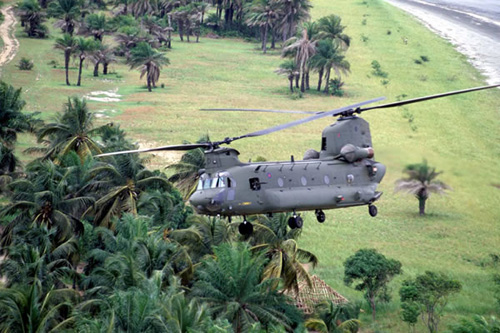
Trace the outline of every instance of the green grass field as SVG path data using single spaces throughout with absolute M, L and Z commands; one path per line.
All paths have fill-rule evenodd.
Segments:
M 312 14 L 314 19 L 330 14 L 340 14 L 353 43 L 347 54 L 353 72 L 346 79 L 346 96 L 339 98 L 310 92 L 301 98 L 288 92 L 287 79 L 272 73 L 282 61 L 277 50 L 263 56 L 257 44 L 233 39 L 201 39 L 200 43 L 181 43 L 176 39 L 168 56 L 172 64 L 162 70 L 160 84 L 165 84 L 149 94 L 137 71 L 131 71 L 123 63 L 113 64 L 109 76 L 92 77 L 92 65 L 85 69 L 81 87 L 64 85 L 63 54 L 53 48 L 57 30 L 46 40 L 25 39 L 20 26 L 17 33 L 21 46 L 16 58 L 3 69 L 1 79 L 17 87 L 23 87 L 23 97 L 27 102 L 26 111 L 41 111 L 43 119 L 50 120 L 70 95 L 82 96 L 93 91 L 116 91 L 122 96 L 120 102 L 89 102 L 91 109 L 107 116 L 98 121 L 119 123 L 133 139 L 143 146 L 167 145 L 196 140 L 207 132 L 215 140 L 251 132 L 295 119 L 301 116 L 257 113 L 200 112 L 199 108 L 216 107 L 327 110 L 384 95 L 388 101 L 395 101 L 397 96 L 405 94 L 407 98 L 483 85 L 485 80 L 453 47 L 402 12 L 379 0 L 314 0 Z M 411 105 L 404 109 L 379 110 L 362 114 L 370 122 L 376 159 L 387 165 L 387 174 L 380 187 L 384 194 L 378 205 L 379 214 L 375 219 L 369 216 L 366 207 L 329 211 L 325 224 L 317 224 L 313 213 L 307 213 L 300 245 L 318 255 L 321 264 L 313 271 L 350 300 L 362 299 L 362 294 L 343 284 L 343 261 L 360 248 L 375 248 L 388 257 L 400 260 L 403 264 L 404 275 L 392 281 L 393 301 L 379 311 L 377 323 L 372 323 L 369 312 L 361 317 L 366 331 L 407 331 L 407 326 L 399 318 L 398 290 L 402 280 L 428 270 L 441 271 L 463 282 L 463 290 L 458 296 L 452 297 L 441 325 L 442 330 L 461 316 L 498 314 L 499 309 L 492 295 L 491 273 L 500 268 L 494 266 L 489 254 L 499 254 L 500 188 L 493 186 L 500 184 L 500 93 L 497 89 Z M 232 146 L 239 150 L 243 162 L 261 155 L 270 160 L 288 160 L 292 154 L 298 158 L 309 148 L 319 149 L 321 130 L 333 120 L 324 119 L 266 136 L 237 141 Z M 444 173 L 439 177 L 454 189 L 448 196 L 429 198 L 426 218 L 418 217 L 418 201 L 411 196 L 393 193 L 394 181 L 402 176 L 401 171 L 406 164 L 420 162 L 424 158 Z M 371 63 L 375 59 L 388 74 L 389 84 L 383 85 L 380 78 L 372 74 Z M 181 155 L 173 153 L 160 155 L 151 161 L 153 167 L 160 168 Z M 22 56 L 32 59 L 36 65 L 33 71 L 20 71 L 14 66 Z M 23 149 L 35 143 L 32 137 L 23 137 L 19 148 Z M 425 55 L 431 60 L 419 66 L 413 61 Z M 412 130 L 405 114 L 413 114 L 416 130 Z M 76 63 L 70 74 L 72 83 L 77 83 Z M 48 65 L 52 59 L 60 63 L 55 69 Z M 317 78 L 314 74 L 311 83 L 314 88 Z M 416 330 L 425 331 L 420 322 Z

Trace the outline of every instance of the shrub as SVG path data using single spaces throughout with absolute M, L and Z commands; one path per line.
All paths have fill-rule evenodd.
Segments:
M 23 58 L 20 59 L 18 64 L 17 67 L 21 70 L 29 70 L 33 69 L 34 65 L 32 61 L 29 59 L 23 57 Z
M 47 64 L 53 68 L 57 68 L 59 65 L 59 64 L 56 60 L 52 60 L 47 63 Z
M 344 90 L 343 92 L 342 86 L 345 84 L 338 78 L 334 78 L 336 79 L 330 80 L 330 82 L 331 94 L 331 95 L 341 97 L 344 95 Z
M 373 69 L 372 73 L 376 76 L 386 78 L 388 77 L 388 73 L 382 70 L 381 67 L 380 63 L 376 60 L 373 60 L 371 64 L 372 69 Z

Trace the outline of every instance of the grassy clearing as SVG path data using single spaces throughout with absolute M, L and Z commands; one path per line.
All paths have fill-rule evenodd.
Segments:
M 64 86 L 63 54 L 53 49 L 56 30 L 48 40 L 29 40 L 18 30 L 21 48 L 17 56 L 2 72 L 2 80 L 23 88 L 28 110 L 40 110 L 44 119 L 53 117 L 70 95 L 82 96 L 92 91 L 117 91 L 122 97 L 120 102 L 89 102 L 92 109 L 110 117 L 100 118 L 99 122 L 116 122 L 141 144 L 149 146 L 173 144 L 187 140 L 193 142 L 207 132 L 213 140 L 239 135 L 295 119 L 301 116 L 251 113 L 203 113 L 198 109 L 208 107 L 247 107 L 306 110 L 326 110 L 383 95 L 390 101 L 403 94 L 412 97 L 482 85 L 483 79 L 450 44 L 437 37 L 407 15 L 381 1 L 340 0 L 336 1 L 314 0 L 313 18 L 334 13 L 340 15 L 354 41 L 347 55 L 353 71 L 346 81 L 346 97 L 335 98 L 309 93 L 303 99 L 289 93 L 286 79 L 272 73 L 282 61 L 277 54 L 262 55 L 255 44 L 233 39 L 201 39 L 200 43 L 181 43 L 176 40 L 168 55 L 172 64 L 163 70 L 159 83 L 166 85 L 149 94 L 137 71 L 131 71 L 122 63 L 112 65 L 110 75 L 93 78 L 91 65 L 84 70 L 82 87 Z M 382 253 L 403 263 L 404 275 L 393 282 L 394 301 L 379 312 L 377 323 L 372 323 L 368 313 L 362 318 L 366 329 L 399 332 L 407 329 L 398 316 L 397 291 L 402 280 L 428 270 L 444 271 L 463 283 L 464 290 L 450 301 L 441 329 L 461 315 L 490 314 L 498 310 L 492 295 L 490 254 L 499 252 L 500 190 L 491 184 L 500 184 L 498 169 L 500 162 L 500 93 L 496 90 L 475 93 L 409 106 L 404 110 L 397 109 L 369 112 L 364 115 L 371 125 L 376 158 L 388 166 L 387 175 L 380 187 L 384 194 L 379 204 L 379 217 L 370 218 L 365 207 L 327 212 L 327 222 L 319 225 L 311 213 L 306 214 L 306 223 L 300 245 L 318 255 L 321 264 L 314 272 L 350 299 L 361 299 L 361 294 L 343 285 L 343 261 L 360 248 L 376 248 Z M 262 155 L 269 160 L 288 160 L 291 154 L 300 157 L 307 148 L 319 148 L 321 131 L 332 119 L 325 119 L 263 137 L 238 141 L 232 145 L 240 151 L 242 161 Z M 446 197 L 431 197 L 428 203 L 428 217 L 418 217 L 417 201 L 413 197 L 393 194 L 393 182 L 400 177 L 403 166 L 424 159 L 445 173 L 440 178 L 455 189 Z M 372 74 L 371 63 L 375 59 L 389 75 L 387 85 Z M 20 71 L 14 66 L 22 56 L 34 60 L 34 71 Z M 180 155 L 169 154 L 153 159 L 152 164 L 157 167 Z M 417 130 L 413 131 L 403 114 L 413 113 Z M 413 61 L 425 55 L 431 60 L 419 66 Z M 25 137 L 19 149 L 33 144 L 33 138 Z M 71 71 L 71 82 L 76 83 L 77 70 L 75 64 Z M 60 65 L 54 69 L 47 64 L 55 59 Z

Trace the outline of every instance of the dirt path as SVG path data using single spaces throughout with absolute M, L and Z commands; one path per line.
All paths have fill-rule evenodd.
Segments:
M 0 72 L 2 66 L 3 66 L 12 60 L 15 56 L 19 47 L 19 43 L 15 36 L 15 25 L 17 21 L 14 15 L 13 11 L 12 6 L 4 8 L 1 11 L 4 16 L 4 20 L 0 27 L 0 38 L 2 38 L 4 46 L 0 52 Z

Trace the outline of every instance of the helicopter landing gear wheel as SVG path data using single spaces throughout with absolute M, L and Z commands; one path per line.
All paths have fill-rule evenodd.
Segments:
M 316 210 L 315 214 L 318 222 L 321 223 L 322 223 L 326 220 L 326 216 L 324 212 L 321 210 Z
M 369 205 L 368 208 L 370 216 L 374 217 L 377 216 L 378 210 L 376 206 L 374 205 Z
M 303 219 L 299 216 L 293 216 L 289 218 L 288 223 L 289 227 L 292 229 L 301 228 L 303 225 Z
M 240 234 L 244 236 L 248 236 L 252 234 L 253 232 L 253 225 L 249 222 L 245 220 L 238 226 L 238 230 Z

